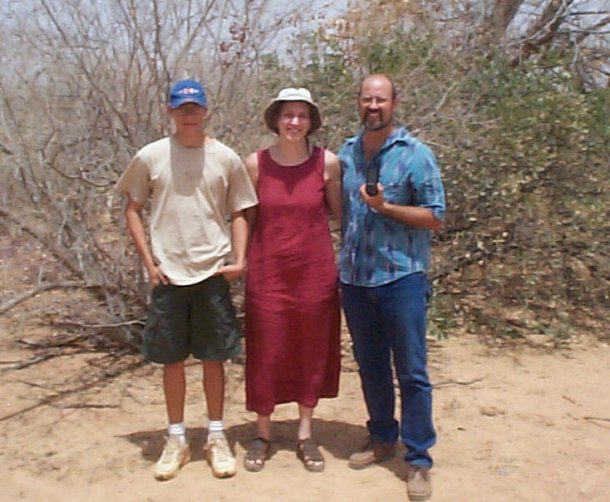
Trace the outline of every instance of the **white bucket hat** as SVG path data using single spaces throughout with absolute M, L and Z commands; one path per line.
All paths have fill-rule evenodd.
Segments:
M 283 88 L 279 93 L 270 103 L 264 113 L 265 122 L 268 128 L 273 132 L 278 133 L 277 121 L 281 107 L 284 102 L 291 102 L 296 101 L 305 102 L 310 105 L 310 110 L 311 126 L 308 134 L 312 133 L 321 127 L 322 123 L 318 106 L 312 99 L 310 91 L 305 88 Z

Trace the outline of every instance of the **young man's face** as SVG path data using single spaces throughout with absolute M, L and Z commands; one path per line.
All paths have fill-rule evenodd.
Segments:
M 207 113 L 207 109 L 195 103 L 184 103 L 178 107 L 169 111 L 171 117 L 174 119 L 178 133 L 203 130 L 204 122 Z
M 394 111 L 396 103 L 393 97 L 393 92 L 391 82 L 381 76 L 375 76 L 366 79 L 363 81 L 358 98 L 358 107 L 359 115 L 365 129 L 372 131 L 376 131 L 381 130 L 392 124 Z

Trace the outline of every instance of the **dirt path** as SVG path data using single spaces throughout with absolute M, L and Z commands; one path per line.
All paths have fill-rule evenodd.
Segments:
M 276 416 L 274 453 L 263 472 L 254 474 L 241 469 L 232 480 L 214 480 L 202 454 L 204 411 L 201 398 L 199 366 L 188 366 L 187 422 L 193 458 L 176 479 L 163 483 L 155 482 L 150 471 L 163 443 L 164 409 L 158 368 L 142 367 L 124 374 L 109 383 L 1 421 L 0 500 L 53 501 L 202 501 L 348 501 L 407 500 L 401 459 L 360 471 L 347 469 L 347 457 L 364 437 L 365 413 L 356 372 L 343 372 L 339 399 L 323 401 L 318 409 L 315 430 L 328 462 L 324 474 L 308 474 L 294 455 L 295 406 L 279 406 Z M 568 350 L 556 353 L 491 351 L 468 336 L 433 343 L 430 356 L 431 377 L 436 386 L 434 405 L 439 444 L 432 450 L 436 463 L 433 473 L 434 501 L 562 501 L 567 500 L 610 501 L 610 399 L 607 391 L 610 380 L 610 347 L 585 340 Z M 0 383 L 0 419 L 55 393 L 82 383 L 82 370 L 94 368 L 101 355 L 90 354 L 62 357 L 20 370 L 3 371 Z M 253 434 L 253 416 L 244 411 L 242 367 L 231 365 L 226 420 L 241 466 L 244 450 Z M 0 360 L 4 363 L 31 355 L 14 347 L 6 333 L 0 333 Z

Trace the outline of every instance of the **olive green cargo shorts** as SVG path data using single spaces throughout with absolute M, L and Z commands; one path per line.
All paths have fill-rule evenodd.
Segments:
M 142 352 L 147 361 L 163 364 L 171 364 L 185 360 L 190 355 L 200 360 L 224 361 L 235 357 L 241 353 L 240 333 L 235 314 L 235 310 L 231 300 L 229 284 L 223 276 L 213 276 L 203 281 L 189 286 L 159 285 L 153 289 L 146 326 L 144 330 Z

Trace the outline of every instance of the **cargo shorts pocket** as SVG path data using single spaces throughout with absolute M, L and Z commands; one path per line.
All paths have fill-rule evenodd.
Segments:
M 151 362 L 163 364 L 171 364 L 184 360 L 188 355 L 188 349 L 184 339 L 185 328 L 180 329 L 178 321 L 176 308 L 172 305 L 173 285 L 159 285 L 153 289 L 148 315 L 143 335 L 142 353 L 145 359 Z

